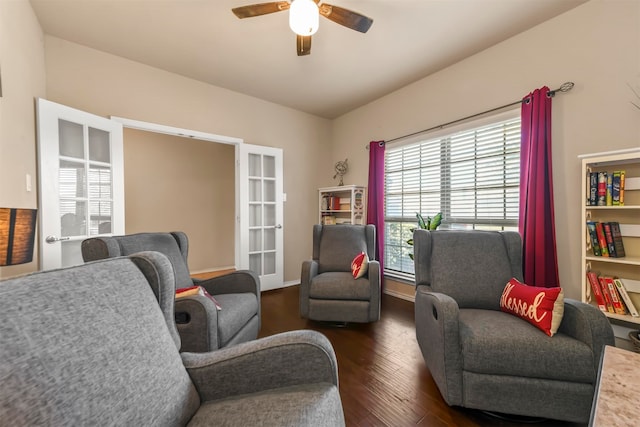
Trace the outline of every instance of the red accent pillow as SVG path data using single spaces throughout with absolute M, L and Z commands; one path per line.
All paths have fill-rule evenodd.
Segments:
M 564 299 L 562 287 L 554 287 L 550 288 L 530 286 L 522 283 L 513 277 L 506 285 L 500 301 L 500 306 L 502 311 L 515 315 L 529 322 L 543 331 L 549 336 L 553 336 L 557 331 L 562 320 L 564 309 Z
M 359 253 L 353 260 L 351 264 L 351 268 L 354 279 L 357 279 L 364 276 L 368 269 L 369 260 L 368 255 L 364 252 Z

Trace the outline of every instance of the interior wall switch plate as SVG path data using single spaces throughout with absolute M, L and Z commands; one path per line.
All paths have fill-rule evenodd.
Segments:
M 26 190 L 27 192 L 31 192 L 32 190 L 32 182 L 31 175 L 27 173 L 26 176 Z

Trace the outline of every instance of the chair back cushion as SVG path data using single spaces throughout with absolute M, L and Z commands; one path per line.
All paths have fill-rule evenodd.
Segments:
M 330 225 L 326 226 L 320 225 L 315 225 L 313 238 L 314 250 L 313 258 L 318 260 L 318 272 L 351 272 L 351 263 L 357 255 L 363 252 L 367 253 L 371 260 L 375 259 L 375 227 L 372 225 Z
M 144 251 L 154 251 L 162 253 L 169 258 L 174 269 L 175 273 L 177 288 L 181 288 L 193 286 L 193 282 L 190 276 L 187 263 L 188 247 L 188 241 L 186 235 L 180 232 L 168 233 L 161 233 L 142 233 L 119 236 L 90 238 L 82 242 L 82 248 L 83 260 L 88 261 L 118 256 L 125 256 Z
M 475 308 L 500 310 L 500 298 L 507 282 L 514 277 L 522 281 L 521 254 L 521 238 L 517 232 L 471 231 L 446 230 L 429 231 L 420 229 L 414 231 L 414 258 L 416 285 L 428 285 L 432 291 L 446 294 L 455 299 L 460 308 Z
M 153 276 L 161 298 L 172 297 L 174 286 L 172 270 L 166 257 L 154 253 L 144 259 L 121 258 L 95 262 L 65 269 L 46 271 L 0 282 L 0 402 L 0 425 L 185 425 L 199 406 L 199 398 L 181 360 L 175 341 L 166 324 L 166 317 L 156 300 L 149 282 L 137 262 L 150 265 L 143 269 Z M 171 319 L 174 304 L 167 302 L 164 306 Z M 164 263 L 156 264 L 154 258 L 164 259 Z

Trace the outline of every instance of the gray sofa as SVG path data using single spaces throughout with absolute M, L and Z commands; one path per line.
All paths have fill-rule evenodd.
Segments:
M 318 321 L 363 323 L 377 321 L 380 316 L 381 277 L 380 264 L 376 261 L 375 244 L 376 229 L 374 225 L 314 225 L 313 230 L 313 246 L 312 259 L 303 262 L 301 274 L 300 293 L 300 313 L 302 317 Z M 355 256 L 365 251 L 370 259 L 367 273 L 363 277 L 356 279 L 352 276 L 351 263 Z
M 59 426 L 344 426 L 335 355 L 329 341 L 318 332 L 300 331 L 281 334 L 206 353 L 179 353 L 180 341 L 174 322 L 175 277 L 169 259 L 158 252 L 145 252 L 131 256 L 100 261 L 64 269 L 41 272 L 0 282 L 0 424 L 10 426 L 50 425 Z
M 427 365 L 444 399 L 448 404 L 494 412 L 580 422 L 588 422 L 603 346 L 615 344 L 612 329 L 606 317 L 594 306 L 565 298 L 564 315 L 557 334 L 550 337 L 526 321 L 500 310 L 500 299 L 506 284 L 513 276 L 522 282 L 522 241 L 517 232 L 470 231 L 438 231 L 416 230 L 414 236 L 416 292 L 415 309 L 416 337 Z
M 212 301 L 205 296 L 195 295 L 182 298 L 176 301 L 176 321 L 182 344 L 181 351 L 204 352 L 229 346 L 257 338 L 260 327 L 260 279 L 254 272 L 242 270 L 204 280 L 195 279 L 190 276 L 187 259 L 189 246 L 187 235 L 182 232 L 163 233 L 154 231 L 153 233 L 140 233 L 121 236 L 104 236 L 87 239 L 82 242 L 81 248 L 84 261 L 91 261 L 133 254 L 142 251 L 159 251 L 169 258 L 174 268 L 178 288 L 185 288 L 197 285 L 204 287 L 220 304 L 224 308 L 218 311 Z

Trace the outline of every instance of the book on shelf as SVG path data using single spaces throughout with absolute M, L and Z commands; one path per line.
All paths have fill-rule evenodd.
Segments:
M 615 311 L 609 290 L 605 280 L 604 277 L 599 276 L 598 279 L 600 286 L 605 302 L 607 309 L 607 311 L 611 313 L 615 313 Z
M 616 253 L 616 249 L 614 243 L 613 237 L 611 229 L 611 224 L 607 222 L 603 223 L 603 228 L 605 236 L 605 238 L 607 246 L 607 250 L 609 254 L 609 256 L 613 257 L 617 257 Z
M 606 257 L 610 256 L 609 255 L 608 248 L 605 235 L 604 232 L 604 228 L 602 223 L 600 222 L 596 222 L 595 226 L 596 228 L 596 232 L 598 243 L 600 247 L 601 252 L 601 256 Z
M 612 201 L 612 197 L 613 187 L 612 189 L 613 182 L 613 178 L 612 174 L 608 174 L 607 176 L 606 193 L 606 201 L 605 205 L 607 206 L 611 206 L 613 205 Z
M 589 178 L 587 189 L 588 187 L 588 200 L 587 205 L 596 206 L 597 204 L 597 198 L 598 176 L 598 172 L 588 172 L 588 180 Z
M 625 257 L 626 253 L 625 252 L 623 241 L 620 229 L 620 224 L 617 222 L 610 222 L 610 224 L 615 251 L 616 257 Z
M 624 315 L 628 313 L 625 306 L 622 301 L 616 286 L 612 277 L 606 276 L 605 275 L 604 279 L 610 293 L 613 307 L 615 313 L 620 315 Z
M 601 256 L 601 250 L 598 241 L 596 230 L 596 223 L 593 221 L 587 221 L 587 227 L 589 235 L 589 238 L 594 256 Z
M 620 185 L 621 171 L 614 171 L 612 175 L 612 205 L 615 206 L 620 205 Z
M 594 271 L 587 271 L 587 278 L 591 288 L 593 297 L 594 297 L 599 309 L 604 312 L 608 311 L 606 302 L 603 295 L 598 277 L 598 273 Z
M 614 278 L 614 283 L 619 294 L 627 309 L 632 317 L 640 317 L 640 316 L 623 283 L 621 279 L 617 278 Z
M 335 225 L 336 223 L 336 217 L 332 215 L 325 215 L 323 216 L 322 217 L 322 225 Z
M 624 199 L 625 179 L 625 172 L 623 169 L 620 174 L 620 203 L 619 203 L 622 207 L 624 204 Z
M 597 200 L 597 206 L 606 206 L 607 181 L 607 172 L 598 172 Z

